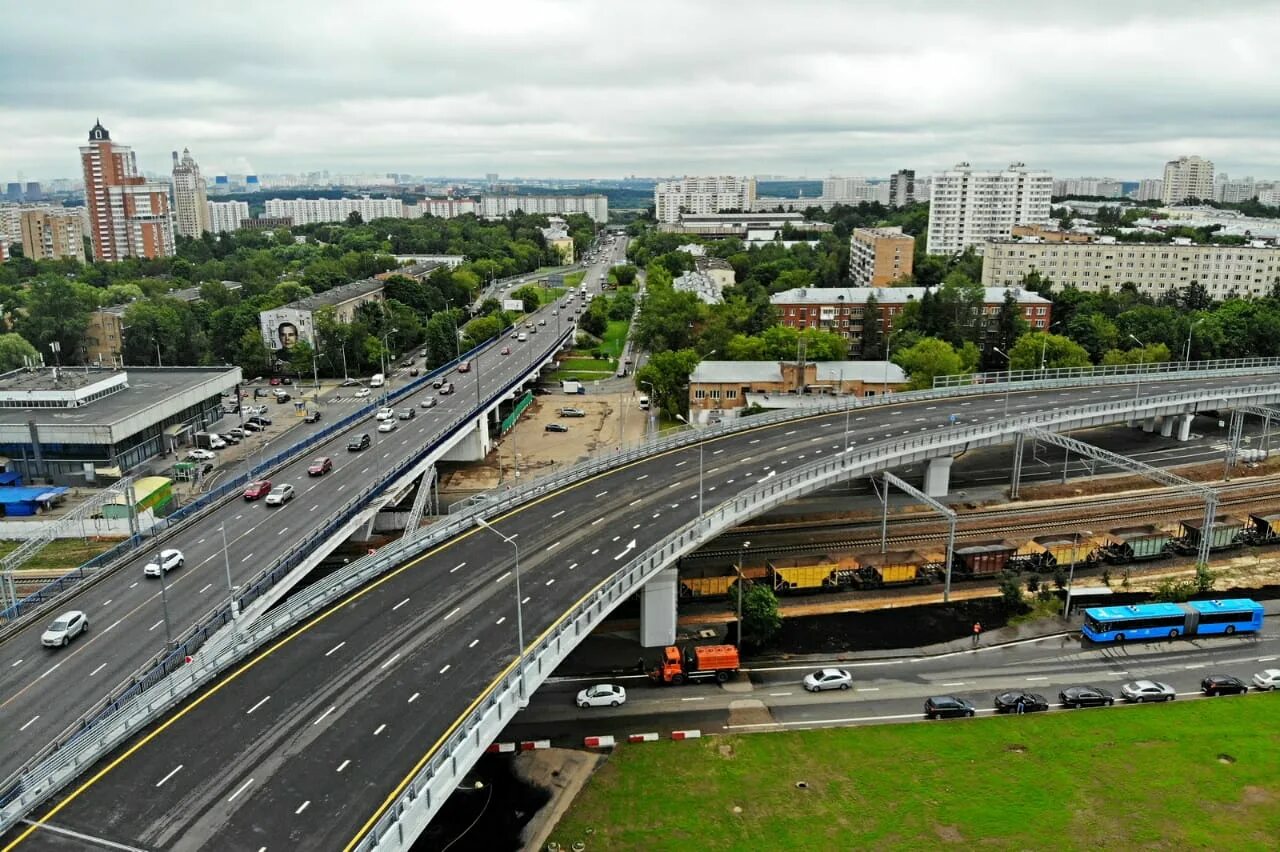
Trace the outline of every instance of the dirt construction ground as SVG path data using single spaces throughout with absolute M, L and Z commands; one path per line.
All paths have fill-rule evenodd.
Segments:
M 640 411 L 635 391 L 617 394 L 552 394 L 535 397 L 514 428 L 495 442 L 495 446 L 483 463 L 467 465 L 448 472 L 443 478 L 441 490 L 458 496 L 515 484 L 517 460 L 521 478 L 545 474 L 568 467 L 593 455 L 615 450 L 626 444 L 634 444 L 642 439 L 646 422 L 646 412 Z M 565 407 L 576 408 L 585 412 L 586 417 L 560 417 L 559 410 Z M 546 432 L 545 425 L 557 422 L 568 427 L 568 432 Z

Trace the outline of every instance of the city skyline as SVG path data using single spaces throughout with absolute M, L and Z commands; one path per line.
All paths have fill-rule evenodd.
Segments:
M 1058 175 L 1106 174 L 1128 179 L 1159 177 L 1164 162 L 1193 152 L 1215 162 L 1219 171 L 1265 177 L 1280 158 L 1274 93 L 1258 82 L 1276 78 L 1280 63 L 1269 48 L 1280 29 L 1276 3 L 1210 9 L 1188 3 L 1075 6 L 1070 25 L 1033 20 L 1022 5 L 916 3 L 904 9 L 857 9 L 826 2 L 796 4 L 784 14 L 764 3 L 681 5 L 659 2 L 617 13 L 580 2 L 482 3 L 459 10 L 385 2 L 349 20 L 340 6 L 283 3 L 260 9 L 235 2 L 193 13 L 142 2 L 148 36 L 104 7 L 81 6 L 76 14 L 41 6 L 11 20 L 0 67 L 9 83 L 0 115 L 0 178 L 50 179 L 75 175 L 74 149 L 97 116 L 136 149 L 141 172 L 166 173 L 171 150 L 197 150 L 205 174 L 329 171 L 576 178 L 699 174 L 886 175 L 904 166 L 926 175 L 965 161 L 991 169 L 1016 160 Z M 49 44 L 86 42 L 48 62 Z

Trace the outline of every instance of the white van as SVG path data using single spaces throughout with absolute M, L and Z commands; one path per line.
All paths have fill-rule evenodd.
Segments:
M 370 387 L 382 387 L 385 383 L 385 376 L 381 372 L 373 375 L 370 381 Z
M 639 406 L 641 410 L 649 410 L 650 406 L 650 401 L 648 395 L 641 395 L 639 398 Z

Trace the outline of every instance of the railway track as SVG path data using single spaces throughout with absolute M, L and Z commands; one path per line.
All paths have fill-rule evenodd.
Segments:
M 1136 510 L 1134 495 L 1098 498 L 1082 503 L 1005 507 L 976 510 L 959 515 L 956 540 L 994 539 L 1036 533 L 1070 532 L 1102 526 L 1128 525 L 1196 513 L 1204 505 L 1194 497 L 1173 496 L 1162 499 L 1158 492 Z M 879 547 L 880 520 L 820 523 L 816 525 L 791 522 L 738 529 L 717 539 L 729 545 L 711 546 L 683 558 L 682 562 L 703 561 L 734 562 L 742 557 L 741 541 L 751 538 L 751 555 L 791 556 L 820 554 L 835 551 L 855 551 Z M 1251 508 L 1267 502 L 1280 502 L 1280 477 L 1267 477 L 1265 482 L 1230 483 L 1218 489 L 1220 515 L 1232 507 Z M 940 543 L 946 533 L 945 526 L 934 520 L 890 516 L 890 527 L 913 528 L 887 537 L 888 550 L 908 549 L 926 543 Z M 792 543 L 767 541 L 769 537 L 787 538 L 807 534 L 807 541 Z M 1125 507 L 1124 511 L 1106 511 L 1111 507 Z M 1061 516 L 1068 510 L 1074 514 L 1069 519 Z M 1057 516 L 1047 523 L 1046 516 Z M 1008 523 L 1011 518 L 1021 522 Z

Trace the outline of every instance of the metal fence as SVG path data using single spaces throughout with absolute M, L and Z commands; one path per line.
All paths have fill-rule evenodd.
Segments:
M 1044 369 L 943 375 L 934 378 L 933 388 L 959 387 L 997 383 L 1065 379 L 1076 380 L 1118 376 L 1146 378 L 1150 376 L 1184 373 L 1189 374 L 1238 369 L 1280 369 L 1280 357 L 1225 359 L 1199 361 L 1174 361 L 1130 364 L 1051 368 Z
M 239 640 L 230 643 L 224 630 L 203 650 L 198 666 L 182 665 L 186 654 L 171 656 L 90 719 L 82 718 L 59 748 L 44 752 L 38 766 L 32 762 L 0 786 L 0 831 L 4 829 L 93 761 L 247 653 L 367 582 L 473 525 L 476 516 L 493 517 L 535 497 L 636 459 L 703 440 L 704 432 L 689 430 L 578 465 L 555 476 L 521 485 L 482 505 L 473 506 L 359 560 L 302 591 L 253 624 L 235 631 Z M 1054 411 L 926 433 L 904 440 L 848 451 L 777 476 L 719 506 L 688 526 L 711 529 L 727 511 L 744 512 L 757 492 L 774 498 L 799 482 L 817 482 L 833 470 L 846 477 L 851 464 L 866 463 L 894 466 L 949 446 L 1014 433 L 1029 426 L 1061 424 L 1096 418 L 1194 406 L 1206 397 L 1271 401 L 1280 398 L 1280 386 L 1273 384 L 1218 388 L 1084 406 L 1067 413 Z M 943 393 L 938 390 L 915 392 L 884 400 L 839 399 L 831 405 L 748 418 L 711 430 L 718 434 L 754 428 L 776 422 L 899 402 L 972 394 L 962 389 Z M 531 658 L 544 648 L 548 636 L 585 613 L 589 598 L 598 607 L 608 601 L 602 617 L 626 596 L 602 598 L 599 593 L 636 574 L 632 566 L 669 546 L 659 543 L 603 583 L 535 642 Z M 475 703 L 470 714 L 454 726 L 473 732 L 487 714 L 510 705 L 510 683 L 510 670 Z M 382 837 L 417 796 L 411 791 L 380 820 L 371 837 Z M 230 620 L 230 607 L 219 607 L 199 630 L 202 643 Z M 419 778 L 429 782 L 451 751 L 446 747 L 428 762 Z M 168 699 L 156 694 L 168 684 Z M 567 339 L 562 335 L 547 354 Z

